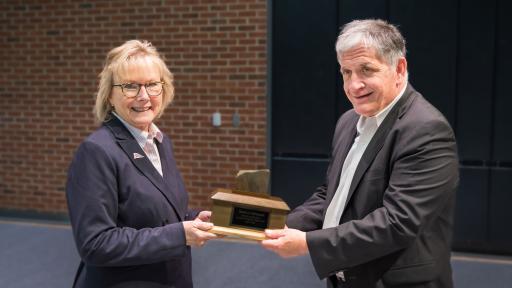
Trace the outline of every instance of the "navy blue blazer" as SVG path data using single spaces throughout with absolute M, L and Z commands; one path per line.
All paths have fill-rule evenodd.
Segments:
M 70 166 L 66 190 L 70 220 L 76 245 L 82 261 L 75 278 L 75 287 L 192 287 L 190 247 L 186 245 L 185 233 L 181 221 L 193 219 L 197 213 L 188 212 L 188 196 L 174 158 L 170 139 L 165 135 L 162 143 L 157 143 L 162 165 L 163 177 L 159 174 L 137 142 L 127 129 L 114 115 L 111 120 L 105 123 L 81 143 Z M 134 152 L 144 156 L 136 159 Z

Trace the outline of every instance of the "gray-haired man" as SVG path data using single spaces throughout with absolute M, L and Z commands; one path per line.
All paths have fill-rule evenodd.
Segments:
M 328 287 L 452 287 L 450 256 L 455 195 L 458 184 L 458 162 L 454 133 L 443 115 L 420 95 L 408 82 L 405 41 L 396 27 L 381 20 L 357 20 L 345 25 L 335 46 L 344 83 L 344 90 L 354 109 L 343 114 L 338 121 L 332 144 L 332 157 L 324 184 L 303 204 L 289 214 L 286 230 L 267 230 L 268 240 L 262 241 L 262 245 L 284 257 L 309 254 L 320 278 L 328 278 Z

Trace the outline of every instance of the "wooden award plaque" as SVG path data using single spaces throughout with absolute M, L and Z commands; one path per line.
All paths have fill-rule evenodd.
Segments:
M 262 193 L 249 192 L 226 189 L 217 189 L 211 197 L 213 204 L 211 221 L 214 223 L 214 227 L 209 231 L 216 234 L 239 237 L 241 238 L 260 241 L 266 239 L 264 232 L 265 229 L 280 229 L 284 228 L 287 214 L 290 210 L 287 204 L 281 198 L 272 196 Z

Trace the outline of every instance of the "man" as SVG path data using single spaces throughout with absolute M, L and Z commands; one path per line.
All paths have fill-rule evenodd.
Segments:
M 336 49 L 344 84 L 344 91 L 354 108 L 340 117 L 334 134 L 332 157 L 326 176 L 326 184 L 320 186 L 306 202 L 292 211 L 283 230 L 266 230 L 267 239 L 261 245 L 285 257 L 309 254 L 319 278 L 328 278 L 328 287 L 453 287 L 451 276 L 450 257 L 455 193 L 458 183 L 458 162 L 454 134 L 446 119 L 408 83 L 405 41 L 396 27 L 381 20 L 357 20 L 346 25 L 337 40 Z

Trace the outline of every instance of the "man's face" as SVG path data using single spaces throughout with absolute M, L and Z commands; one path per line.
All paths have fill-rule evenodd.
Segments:
M 366 48 L 363 46 L 359 46 L 346 52 L 339 57 L 344 84 L 344 90 L 349 100 L 358 114 L 368 117 L 374 116 L 386 107 L 397 95 L 403 87 L 403 83 L 405 78 L 406 64 L 404 57 L 400 59 L 396 67 L 392 67 L 379 57 L 373 48 Z

